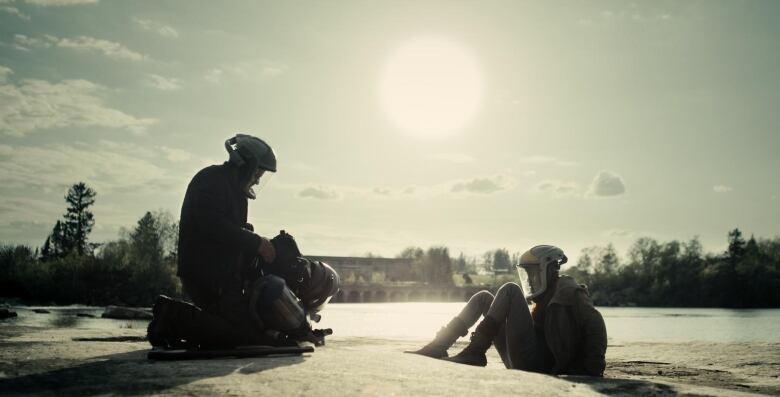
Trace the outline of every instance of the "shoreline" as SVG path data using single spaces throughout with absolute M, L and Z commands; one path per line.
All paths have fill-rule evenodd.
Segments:
M 321 395 L 458 395 L 469 389 L 469 394 L 490 396 L 510 394 L 545 395 L 565 393 L 571 395 L 684 395 L 689 394 L 719 396 L 780 394 L 780 343 L 716 343 L 712 342 L 611 344 L 608 348 L 605 378 L 566 376 L 557 377 L 504 369 L 494 348 L 488 352 L 489 365 L 485 368 L 470 367 L 403 353 L 425 341 L 356 337 L 330 337 L 327 345 L 305 356 L 163 362 L 148 361 L 145 356 L 150 347 L 143 339 L 145 330 L 31 327 L 0 324 L 0 388 L 4 395 L 191 394 L 221 395 L 262 393 L 296 395 L 315 393 Z M 460 342 L 450 350 L 454 353 L 466 344 Z

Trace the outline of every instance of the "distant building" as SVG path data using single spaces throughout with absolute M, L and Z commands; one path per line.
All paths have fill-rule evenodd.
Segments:
M 306 256 L 309 260 L 321 261 L 326 263 L 333 267 L 339 274 L 343 283 L 349 284 L 358 283 L 380 283 L 410 281 L 414 281 L 414 275 L 412 263 L 413 259 L 394 258 L 354 257 L 326 256 Z

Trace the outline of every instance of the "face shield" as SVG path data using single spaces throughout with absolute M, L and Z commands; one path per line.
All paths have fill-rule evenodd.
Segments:
M 269 173 L 262 169 L 258 168 L 254 173 L 249 179 L 245 188 L 245 193 L 247 197 L 254 200 L 256 197 L 256 193 L 264 189 L 272 178 L 275 173 Z
M 528 265 L 521 265 L 517 266 L 517 271 L 520 283 L 527 299 L 531 299 L 542 294 L 546 288 L 546 266 L 541 264 L 530 264 Z

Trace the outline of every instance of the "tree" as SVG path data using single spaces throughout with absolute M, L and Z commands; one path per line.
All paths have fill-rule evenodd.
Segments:
M 65 227 L 69 236 L 67 242 L 69 246 L 65 246 L 70 250 L 75 250 L 80 256 L 89 252 L 88 237 L 95 222 L 94 217 L 89 207 L 95 203 L 96 192 L 90 188 L 83 182 L 79 182 L 71 187 L 65 197 L 65 199 L 69 206 L 65 215 Z
M 66 228 L 59 219 L 55 224 L 52 231 L 46 240 L 42 249 L 42 260 L 47 261 L 53 259 L 60 258 L 66 255 L 72 245 Z
M 47 238 L 42 249 L 42 259 L 47 260 L 64 257 L 73 251 L 80 256 L 92 251 L 91 246 L 88 242 L 88 237 L 95 222 L 94 217 L 89 208 L 95 201 L 96 192 L 84 183 L 80 182 L 71 186 L 64 198 L 69 205 L 62 220 L 57 221 L 51 233 Z
M 423 261 L 424 267 L 424 281 L 436 284 L 441 284 L 450 285 L 453 283 L 452 276 L 452 261 L 450 257 L 448 247 L 431 247 L 427 250 Z
M 744 256 L 746 247 L 745 241 L 742 237 L 741 231 L 737 228 L 736 228 L 728 233 L 728 238 L 729 244 L 727 253 L 729 257 L 734 264 L 740 260 Z
M 506 249 L 498 249 L 493 252 L 492 268 L 495 273 L 510 273 L 512 269 L 512 262 L 509 253 Z

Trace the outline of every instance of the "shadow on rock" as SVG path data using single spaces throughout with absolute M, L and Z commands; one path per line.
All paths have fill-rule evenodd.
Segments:
M 643 395 L 662 396 L 676 396 L 681 394 L 675 388 L 667 384 L 650 382 L 651 381 L 625 379 L 603 378 L 580 376 L 561 376 L 561 378 L 573 383 L 588 385 L 592 389 L 597 392 L 608 395 L 631 396 Z
M 164 362 L 146 360 L 147 348 L 131 352 L 95 357 L 83 363 L 40 373 L 26 375 L 10 378 L 0 379 L 0 388 L 4 395 L 39 395 L 43 394 L 58 395 L 85 395 L 90 396 L 111 394 L 128 395 L 150 394 L 160 392 L 203 379 L 220 377 L 236 373 L 247 375 L 270 369 L 302 363 L 305 357 L 293 356 L 241 359 L 223 359 Z

